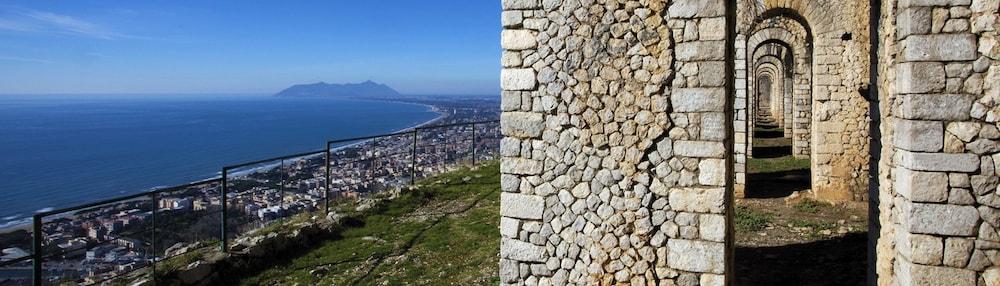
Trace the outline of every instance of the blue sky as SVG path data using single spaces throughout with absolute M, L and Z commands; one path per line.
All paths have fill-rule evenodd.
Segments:
M 96 1 L 17 0 L 0 2 L 0 94 L 47 93 L 272 93 L 296 83 L 377 81 L 385 83 L 406 94 L 499 94 L 499 62 L 500 0 L 433 0 L 199 1 Z

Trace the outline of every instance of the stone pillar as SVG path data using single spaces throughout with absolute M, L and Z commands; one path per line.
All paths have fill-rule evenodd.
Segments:
M 998 0 L 960 1 L 900 1 L 896 17 L 898 54 L 891 68 L 895 78 L 891 92 L 895 105 L 883 127 L 892 138 L 888 149 L 893 155 L 889 177 L 894 190 L 891 203 L 894 235 L 893 275 L 896 285 L 998 285 L 1000 281 L 1000 233 L 1000 197 L 997 193 L 1000 132 L 997 128 L 998 114 L 997 97 L 1000 93 L 1000 46 L 996 45 Z M 891 56 L 883 54 L 883 63 Z
M 746 150 L 747 158 L 753 158 L 753 150 L 754 142 L 757 111 L 756 110 L 759 105 L 757 102 L 759 95 L 756 67 L 751 69 L 751 71 L 753 76 L 751 81 L 754 83 L 751 85 L 750 94 L 748 100 L 747 115 L 748 113 L 747 142 L 747 148 Z
M 501 169 L 500 273 L 501 285 L 599 285 L 628 284 L 725 285 L 728 260 L 727 183 L 730 179 L 728 136 L 727 93 L 725 2 L 721 0 L 571 1 L 503 0 L 502 116 Z
M 794 88 L 795 88 L 792 76 L 790 74 L 785 78 L 785 82 L 784 84 L 785 88 L 783 92 L 783 102 L 780 109 L 781 109 L 783 125 L 784 135 L 785 138 L 792 138 L 793 130 L 792 101 Z
M 811 72 L 811 62 L 805 54 L 797 51 L 795 54 L 796 59 L 795 62 L 796 66 L 795 70 L 797 74 L 795 87 L 793 92 L 791 105 L 792 131 L 792 153 L 794 158 L 809 158 L 811 141 L 811 107 L 812 103 Z
M 747 62 L 747 58 L 746 36 L 742 34 L 737 34 L 735 42 L 735 73 L 735 87 L 736 97 L 734 103 L 734 130 L 735 134 L 734 153 L 735 151 L 734 160 L 735 182 L 734 190 L 736 198 L 741 198 L 745 197 L 746 182 L 746 167 L 749 146 L 748 141 L 749 137 L 748 122 L 750 119 L 747 111 L 749 107 L 748 103 Z
M 779 66 L 779 69 L 776 74 L 772 84 L 773 86 L 771 94 L 771 100 L 769 110 L 776 125 L 778 129 L 783 128 L 783 119 L 780 114 L 779 107 L 783 101 L 784 91 L 784 75 L 785 71 L 783 66 Z

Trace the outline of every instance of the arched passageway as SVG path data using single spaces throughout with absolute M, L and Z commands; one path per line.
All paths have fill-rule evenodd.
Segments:
M 997 190 L 1000 155 L 1000 99 L 1000 56 L 996 0 L 947 1 L 685 0 L 661 1 L 539 1 L 503 0 L 502 132 L 500 281 L 502 285 L 634 284 L 725 285 L 745 281 L 741 273 L 770 274 L 748 280 L 763 285 L 802 284 L 834 285 L 861 284 L 867 267 L 874 285 L 990 285 L 1000 277 Z M 753 161 L 754 111 L 779 115 L 782 137 L 789 134 L 791 157 L 808 158 L 810 199 L 846 204 L 867 200 L 872 202 L 871 261 L 864 262 L 864 229 L 850 228 L 863 219 L 847 216 L 846 223 L 812 220 L 843 210 L 791 199 L 781 212 L 757 215 L 733 196 L 755 191 L 746 179 Z M 780 221 L 793 211 L 812 214 L 804 221 Z M 795 235 L 771 236 L 768 227 L 797 230 Z M 783 244 L 763 245 L 761 236 Z M 766 88 L 766 101 L 758 96 Z

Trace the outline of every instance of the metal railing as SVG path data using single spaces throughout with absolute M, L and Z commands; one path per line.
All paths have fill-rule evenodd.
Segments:
M 499 120 L 487 121 L 420 127 L 396 133 L 328 141 L 323 149 L 222 167 L 219 177 L 187 184 L 35 214 L 30 227 L 0 235 L 0 245 L 29 248 L 21 253 L 2 253 L 5 260 L 0 263 L 0 285 L 41 285 L 67 283 L 96 284 L 128 278 L 138 279 L 146 275 L 153 280 L 164 270 L 157 267 L 177 268 L 175 258 L 208 247 L 221 247 L 222 251 L 232 251 L 234 238 L 296 214 L 315 212 L 330 213 L 331 200 L 364 197 L 391 188 L 411 184 L 420 178 L 446 171 L 454 167 L 497 158 L 499 153 L 500 131 Z

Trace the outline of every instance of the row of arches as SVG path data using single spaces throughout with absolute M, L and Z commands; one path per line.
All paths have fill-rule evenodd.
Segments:
M 754 196 L 753 183 L 748 183 L 747 164 L 754 156 L 754 141 L 758 121 L 764 119 L 774 122 L 784 138 L 790 139 L 790 157 L 808 161 L 811 169 L 809 195 L 820 200 L 835 202 L 867 200 L 868 141 L 860 139 L 868 138 L 868 112 L 865 97 L 858 92 L 867 76 L 864 71 L 869 63 L 860 60 L 868 51 L 862 48 L 867 44 L 852 35 L 867 31 L 867 21 L 832 21 L 852 17 L 836 11 L 850 10 L 842 7 L 832 10 L 825 4 L 810 1 L 792 2 L 766 1 L 747 6 L 751 11 L 743 13 L 737 24 L 736 47 L 736 99 L 734 103 L 735 173 L 735 185 L 737 196 Z M 811 23 L 817 23 L 824 28 L 814 31 Z M 826 13 L 817 14 L 817 9 Z

